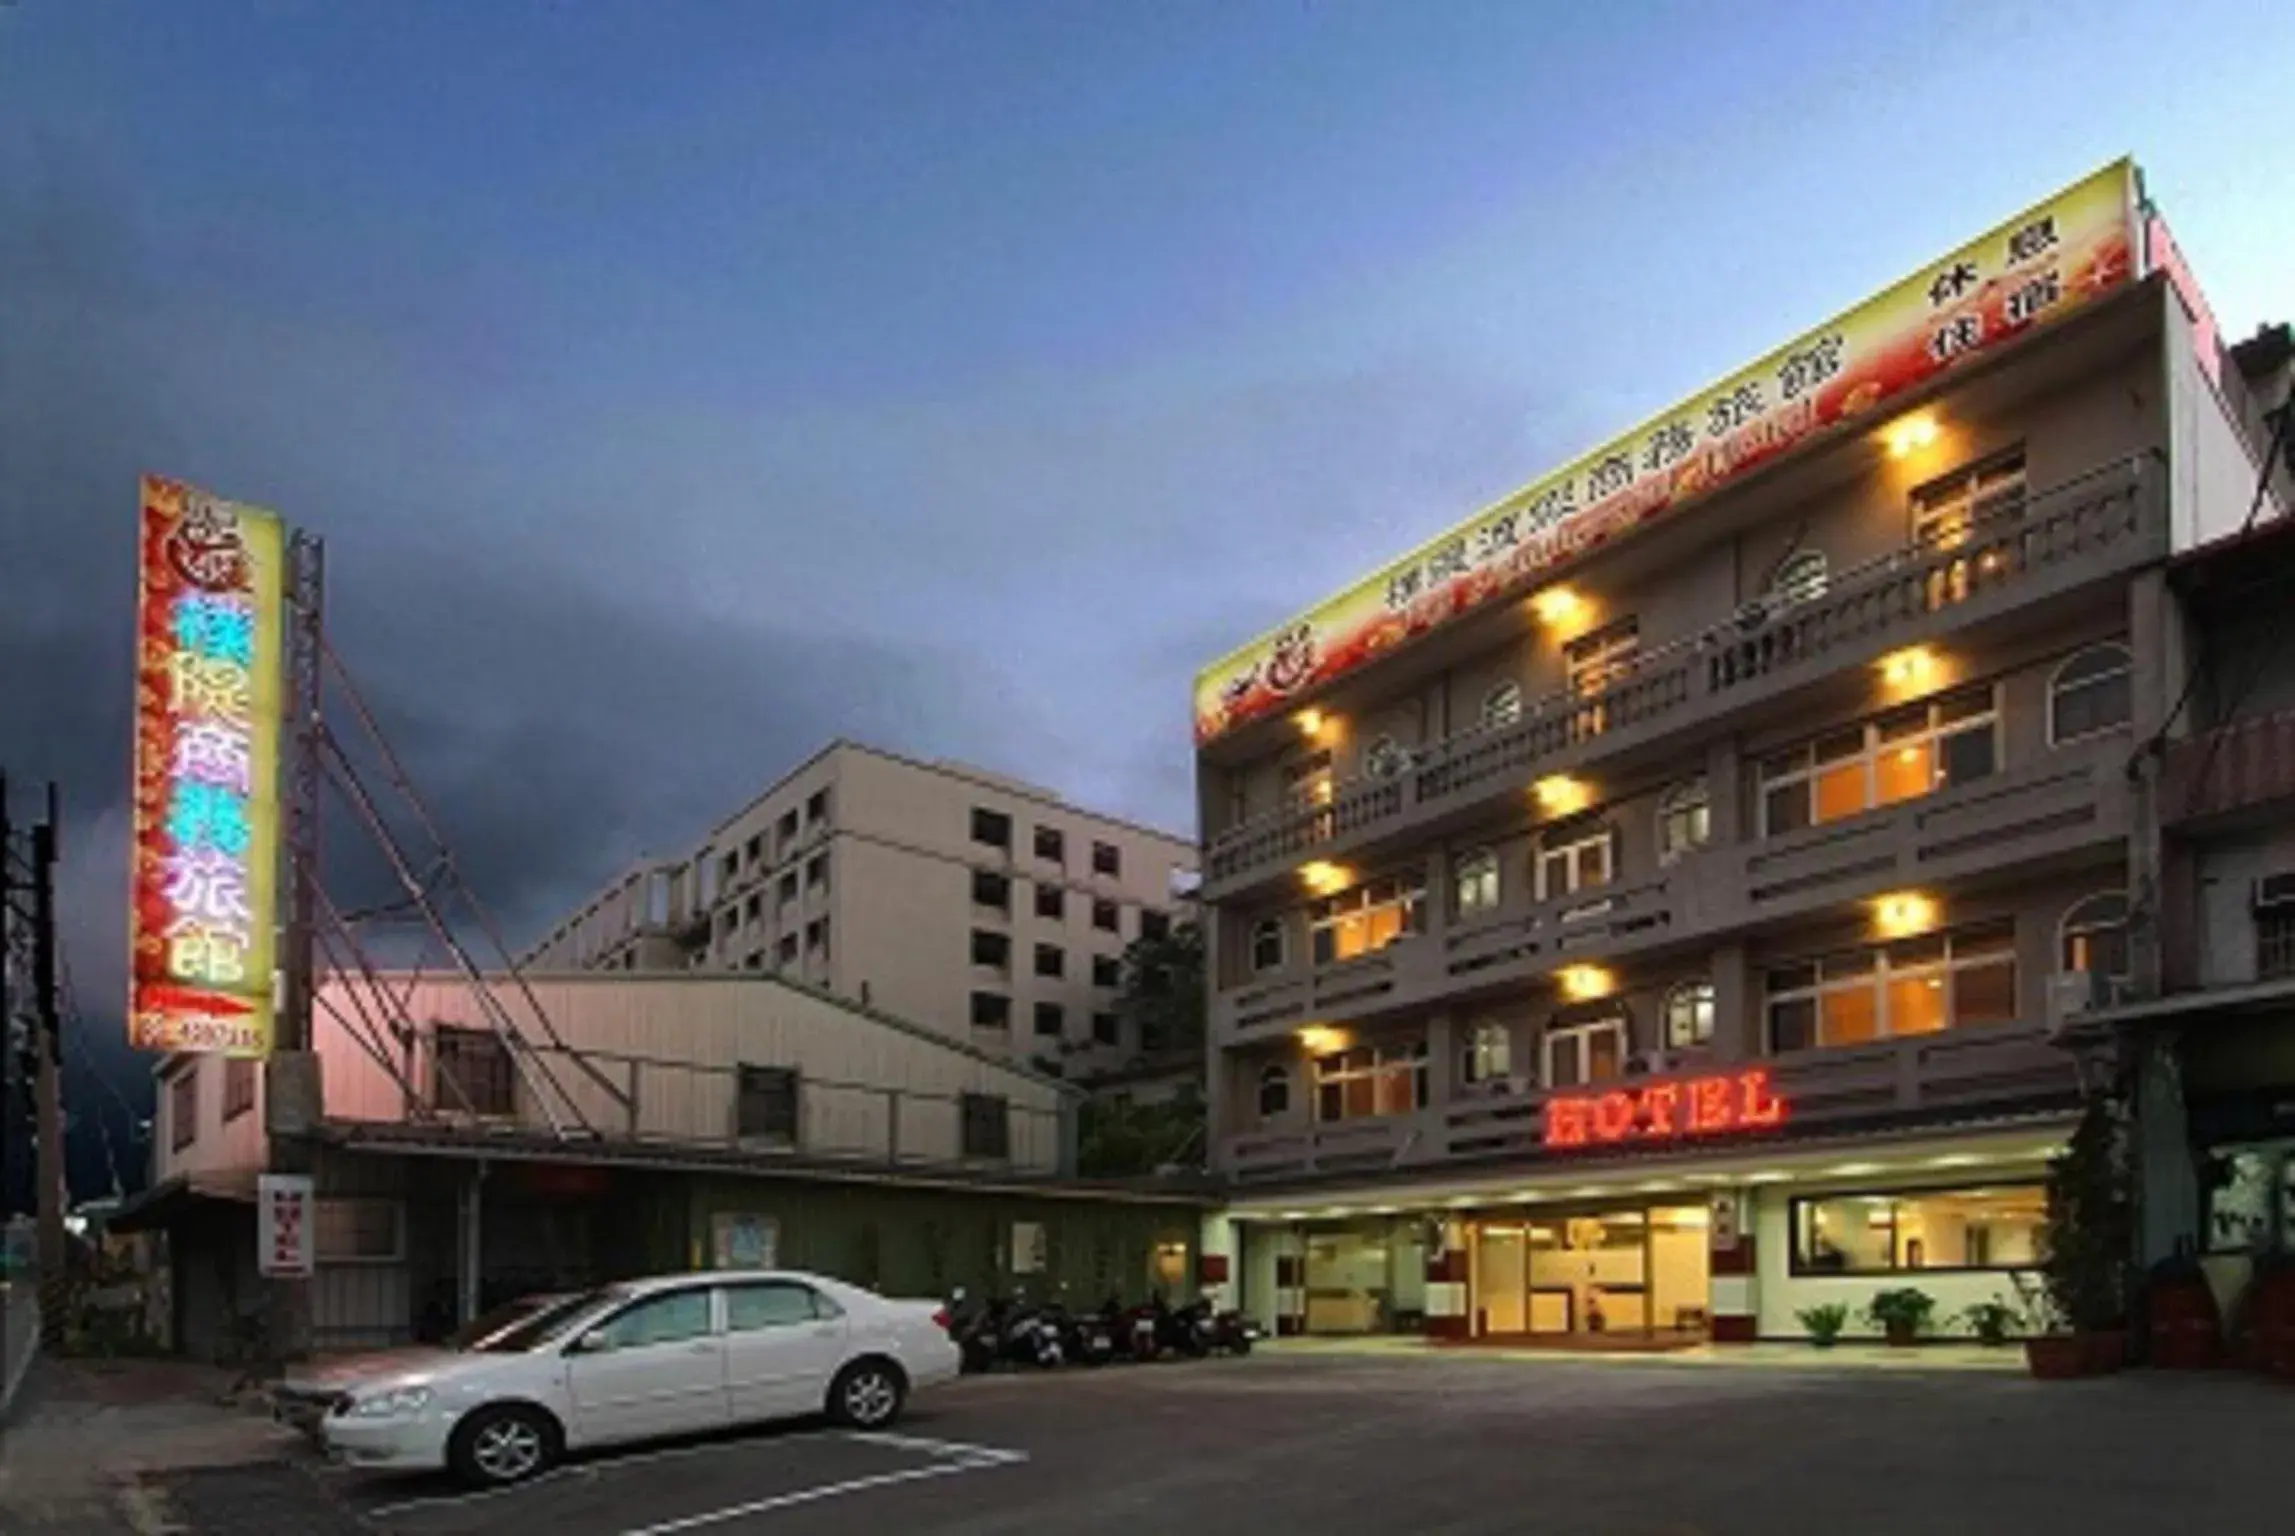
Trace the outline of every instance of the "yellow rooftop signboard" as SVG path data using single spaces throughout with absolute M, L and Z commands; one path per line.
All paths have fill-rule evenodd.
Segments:
M 1861 417 L 1948 371 L 2122 288 L 2136 277 L 2136 183 L 2133 162 L 2124 158 L 2037 204 L 1867 301 L 1796 338 L 1723 382 L 1542 477 L 1346 590 L 1200 672 L 1194 690 L 1195 739 L 1203 744 L 1470 612 L 1517 593 L 1571 558 L 1684 507 L 1838 423 Z

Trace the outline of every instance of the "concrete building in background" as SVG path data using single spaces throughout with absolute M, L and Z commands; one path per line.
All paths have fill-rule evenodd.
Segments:
M 1281 1332 L 1421 1331 L 1450 1338 L 1638 1335 L 1654 1343 L 1802 1335 L 1804 1309 L 1839 1302 L 1857 1334 L 1879 1289 L 1919 1285 L 1946 1328 L 2037 1258 L 2044 1168 L 2080 1110 L 2078 1059 L 2054 1040 L 2067 1011 L 2130 985 L 2131 851 L 2143 826 L 2129 766 L 2167 733 L 2185 665 L 2168 557 L 2238 525 L 2258 476 L 2265 404 L 2229 353 L 2129 164 L 2081 182 L 1639 429 L 1557 471 L 1205 671 L 1195 699 L 1211 992 L 1210 1149 L 1233 1197 L 1206 1246 L 1231 1260 L 1242 1304 Z
M 917 1023 L 1013 1061 L 1043 1061 L 1074 1080 L 1121 1072 L 1137 1063 L 1143 1047 L 1115 1006 L 1124 946 L 1180 920 L 1197 861 L 1192 841 L 1068 804 L 1052 791 L 959 764 L 920 761 L 840 740 L 795 769 L 718 827 L 689 856 L 638 866 L 559 925 L 521 961 L 533 969 L 742 970 L 776 975 Z

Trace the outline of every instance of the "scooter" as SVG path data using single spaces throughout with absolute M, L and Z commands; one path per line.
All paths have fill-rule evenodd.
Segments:
M 1057 1323 L 1043 1309 L 1015 1309 L 1007 1318 L 1002 1335 L 1001 1357 L 1016 1363 L 1042 1368 L 1056 1367 L 1063 1362 L 1066 1353 Z
M 1214 1351 L 1240 1356 L 1248 1355 L 1260 1335 L 1257 1324 L 1233 1309 L 1212 1312 L 1209 1321 L 1209 1344 Z
M 961 1288 L 952 1293 L 950 1305 L 952 1316 L 950 1334 L 960 1351 L 960 1370 L 964 1373 L 979 1373 L 993 1369 L 1001 1350 L 1005 1320 L 1005 1304 L 995 1298 L 978 1308 L 963 1310 L 965 1294 Z
M 1116 1336 L 1106 1317 L 1099 1313 L 1070 1314 L 1059 1308 L 1057 1314 L 1067 1358 L 1074 1363 L 1095 1367 L 1110 1363 L 1117 1355 Z

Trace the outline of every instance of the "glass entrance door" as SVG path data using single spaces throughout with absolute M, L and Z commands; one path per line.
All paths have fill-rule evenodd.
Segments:
M 1475 1223 L 1470 1269 L 1475 1336 L 1547 1338 L 1650 1338 L 1704 1335 L 1709 1320 L 1710 1296 L 1707 1213 L 1703 1206 L 1661 1206 Z

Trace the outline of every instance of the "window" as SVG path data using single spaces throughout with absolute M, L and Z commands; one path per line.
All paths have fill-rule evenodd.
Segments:
M 2028 1268 L 2039 1262 L 2046 1215 L 2045 1190 L 2039 1183 L 1968 1188 L 1849 1194 L 1794 1199 L 1791 1203 L 1792 1269 L 1795 1274 L 1887 1274 L 1907 1271 Z
M 1365 752 L 1364 771 L 1370 778 L 1383 779 L 1396 777 L 1408 767 L 1409 755 L 1390 735 L 1381 735 L 1372 742 Z
M 2260 889 L 2253 910 L 2255 930 L 2256 973 L 2259 980 L 2274 980 L 2295 975 L 2295 903 L 2283 898 L 2273 900 L 2265 897 Z
M 796 1282 L 776 1281 L 725 1287 L 726 1302 L 726 1325 L 728 1332 L 745 1332 L 777 1327 L 796 1326 L 843 1316 L 841 1307 L 810 1287 Z
M 719 862 L 719 887 L 721 891 L 730 886 L 739 872 L 740 863 L 738 850 L 731 850 L 723 854 Z
M 777 942 L 775 954 L 776 964 L 781 967 L 786 967 L 794 964 L 798 957 L 798 939 L 796 934 L 790 933 L 781 936 Z
M 1627 1048 L 1627 1025 L 1623 1018 L 1609 1018 L 1581 1024 L 1548 1027 L 1543 1039 L 1543 1069 L 1545 1086 L 1550 1089 L 1580 1086 L 1614 1079 L 1622 1075 Z
M 1060 1037 L 1064 1032 L 1064 1010 L 1061 1004 L 1049 1002 L 1039 1002 L 1034 1005 L 1034 1033 L 1043 1037 Z
M 2125 977 L 2128 973 L 2127 936 L 2128 902 L 2124 892 L 2103 892 L 2082 899 L 2068 910 L 2059 924 L 2059 968 L 2066 972 L 2085 972 L 2111 977 Z
M 1149 909 L 1142 909 L 1139 915 L 1139 937 L 1153 941 L 1162 941 L 1170 936 L 1170 920 L 1167 914 Z
M 1102 898 L 1093 900 L 1091 916 L 1092 926 L 1096 929 L 1112 933 L 1119 932 L 1120 926 L 1119 908 L 1116 902 Z
M 792 809 L 779 816 L 776 831 L 778 844 L 784 856 L 795 840 L 799 829 L 799 818 L 797 810 Z
M 765 863 L 765 837 L 762 832 L 748 838 L 744 846 L 743 853 L 745 861 L 753 867 Z
M 1563 649 L 1568 688 L 1576 698 L 1595 697 L 1626 677 L 1638 652 L 1638 623 L 1629 617 L 1566 644 Z
M 827 822 L 830 814 L 830 792 L 826 787 L 813 793 L 808 799 L 805 806 L 805 818 L 807 825 L 817 827 Z
M 1283 774 L 1286 803 L 1296 806 L 1328 804 L 1333 794 L 1332 754 L 1327 748 L 1295 758 L 1284 765 Z
M 805 884 L 808 892 L 825 892 L 829 886 L 829 855 L 825 852 L 815 855 L 805 863 Z
M 1314 963 L 1324 965 L 1373 953 L 1405 936 L 1423 931 L 1424 875 L 1415 873 L 1381 878 L 1316 902 L 1309 908 Z
M 1705 778 L 1700 776 L 1673 786 L 1661 797 L 1658 809 L 1658 843 L 1661 863 L 1669 863 L 1688 852 L 1706 845 L 1711 839 L 1711 804 L 1709 787 Z
M 1548 900 L 1608 884 L 1615 875 L 1614 829 L 1599 824 L 1581 821 L 1549 827 L 1543 832 L 1536 865 L 1538 900 Z
M 1815 600 L 1823 595 L 1828 585 L 1828 564 L 1826 556 L 1820 551 L 1804 549 L 1792 553 L 1779 565 L 1770 589 L 1770 597 L 1781 606 L 1790 606 Z
M 1949 549 L 1966 542 L 1972 531 L 2022 514 L 2025 489 L 2023 454 L 2020 450 L 1935 480 L 1912 491 L 1913 542 L 1922 546 Z
M 974 991 L 970 999 L 970 1018 L 974 1027 L 1004 1029 L 1009 1027 L 1010 999 L 1002 994 Z
M 170 1150 L 179 1151 L 193 1144 L 197 1133 L 197 1063 L 192 1063 L 171 1080 L 169 1087 Z
M 975 929 L 971 931 L 970 956 L 973 964 L 1004 970 L 1009 968 L 1011 940 L 1008 935 L 996 931 Z
M 708 1337 L 713 1331 L 710 1291 L 702 1286 L 644 1297 L 613 1316 L 601 1328 L 607 1348 L 617 1350 L 683 1343 Z
M 222 1118 L 227 1123 L 254 1108 L 259 1064 L 254 1060 L 239 1058 L 226 1059 Z
M 1034 950 L 1034 974 L 1040 977 L 1061 977 L 1064 973 L 1064 952 L 1058 945 L 1038 943 Z
M 1426 1042 L 1421 1038 L 1407 1042 L 1381 1046 L 1363 1046 L 1318 1058 L 1314 1065 L 1316 1088 L 1316 1119 L 1325 1122 L 1408 1114 L 1428 1103 Z
M 1715 988 L 1709 981 L 1685 981 L 1670 989 L 1665 1002 L 1665 1036 L 1667 1048 L 1686 1049 L 1709 1043 L 1714 1030 Z
M 808 956 L 818 956 L 825 959 L 829 953 L 829 920 L 825 916 L 808 922 L 805 927 L 805 946 Z
M 1056 863 L 1064 863 L 1064 834 L 1060 829 L 1038 825 L 1033 831 L 1033 850 L 1037 858 Z
M 1767 1019 L 1772 1053 L 1860 1044 L 1964 1026 L 2012 1022 L 2018 1013 L 2013 921 L 2004 920 L 1966 929 L 1837 953 L 1803 964 L 1771 970 L 1767 976 Z
M 799 1109 L 799 1078 L 796 1069 L 786 1067 L 743 1065 L 737 1069 L 737 1098 L 736 1125 L 738 1137 L 767 1139 L 793 1145 L 798 1137 Z
M 1494 1021 L 1474 1024 L 1468 1033 L 1462 1052 L 1460 1081 L 1467 1086 L 1485 1086 L 1506 1081 L 1512 1074 L 1512 1032 L 1503 1024 Z
M 1759 765 L 1763 836 L 1774 836 L 1928 794 L 1940 787 L 1969 783 L 1989 776 L 1998 768 L 1998 716 L 1995 692 L 1989 683 L 1909 705 L 1766 758 Z
M 440 1025 L 435 1028 L 433 1043 L 434 1072 L 433 1107 L 488 1116 L 509 1116 L 515 1112 L 514 1071 L 508 1044 L 492 1029 L 470 1029 Z
M 1257 1086 L 1257 1111 L 1260 1119 L 1270 1119 L 1289 1114 L 1292 1074 L 1289 1068 L 1280 1064 L 1270 1064 L 1260 1071 Z
M 798 893 L 798 872 L 792 869 L 780 875 L 776 888 L 776 902 L 777 908 L 785 909 L 796 901 Z
M 396 1199 L 369 1197 L 320 1197 L 314 1201 L 314 1259 L 321 1264 L 350 1263 L 394 1263 L 404 1259 L 404 1210 Z
M 961 1099 L 961 1133 L 962 1155 L 971 1158 L 1002 1159 L 1009 1157 L 1009 1108 L 1006 1100 L 1000 1096 L 965 1092 Z
M 1092 1039 L 1099 1044 L 1113 1046 L 1120 1043 L 1120 1023 L 1118 1015 L 1111 1011 L 1100 1011 L 1092 1014 L 1091 1023 Z
M 1011 880 L 1005 876 L 988 870 L 974 870 L 971 875 L 972 899 L 975 904 L 1009 912 Z
M 1039 883 L 1036 887 L 1034 903 L 1036 915 L 1040 918 L 1056 921 L 1064 920 L 1064 891 L 1061 887 Z
M 1285 963 L 1285 936 L 1282 922 L 1279 918 L 1266 917 L 1253 924 L 1250 936 L 1250 952 L 1251 968 L 1254 974 L 1282 968 Z
M 761 893 L 753 893 L 744 900 L 742 907 L 743 927 L 754 927 L 759 925 L 763 918 L 763 902 Z
M 2128 723 L 2132 710 L 2132 657 L 2126 648 L 2117 644 L 2104 644 L 2085 649 L 2058 666 L 2049 684 L 2049 739 L 2052 746 L 2070 743 Z
M 1101 954 L 1093 956 L 1091 977 L 1093 986 L 1103 988 L 1116 988 L 1122 985 L 1122 964 L 1119 957 Z
M 1486 694 L 1480 707 L 1480 725 L 1485 730 L 1498 730 L 1517 724 L 1523 716 L 1523 696 L 1520 686 L 1509 679 L 1499 683 Z
M 1111 877 L 1121 877 L 1121 851 L 1113 844 L 1095 841 L 1092 846 L 1091 857 L 1091 867 L 1095 874 Z
M 1463 854 L 1453 870 L 1455 912 L 1462 917 L 1489 912 L 1498 906 L 1501 898 L 1500 862 L 1494 852 L 1485 847 Z
M 1012 820 L 1007 814 L 974 807 L 970 816 L 971 837 L 974 842 L 989 846 L 1007 849 L 1011 846 Z
M 764 950 L 754 950 L 744 957 L 743 964 L 744 969 L 761 971 L 765 968 L 766 954 Z

